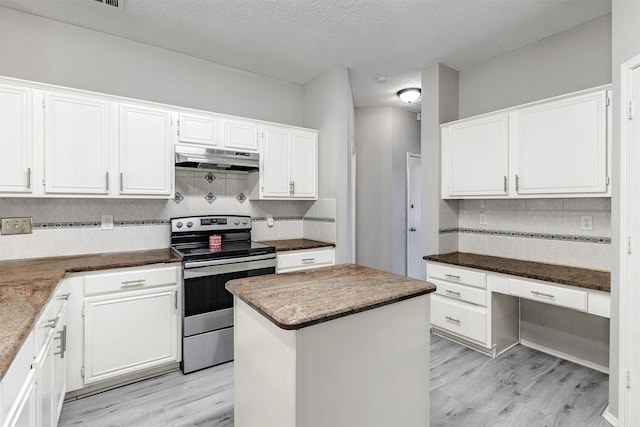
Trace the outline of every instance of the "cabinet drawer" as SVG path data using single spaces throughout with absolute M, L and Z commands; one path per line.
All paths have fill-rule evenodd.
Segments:
M 153 269 L 137 269 L 119 270 L 107 273 L 86 276 L 84 280 L 84 291 L 85 295 L 90 295 L 106 293 L 118 291 L 135 290 L 143 289 L 151 287 L 176 284 L 178 275 L 178 267 L 162 267 Z
M 435 326 L 455 334 L 478 342 L 486 346 L 487 332 L 487 312 L 485 308 L 457 301 L 437 295 L 432 295 L 431 300 L 431 324 Z
M 548 285 L 536 282 L 509 278 L 509 293 L 512 295 L 532 300 L 583 311 L 587 311 L 587 292 L 581 290 L 551 285 Z
M 459 300 L 486 307 L 487 296 L 487 292 L 488 291 L 472 287 L 448 282 L 435 279 L 430 279 L 437 287 L 436 294 L 451 298 L 455 300 Z
M 323 266 L 334 265 L 334 251 L 333 247 L 328 249 L 291 251 L 277 254 L 277 266 L 278 272 L 282 272 L 298 270 Z
M 434 278 L 481 288 L 486 289 L 486 273 L 436 264 L 429 263 L 428 266 L 428 274 L 429 278 Z

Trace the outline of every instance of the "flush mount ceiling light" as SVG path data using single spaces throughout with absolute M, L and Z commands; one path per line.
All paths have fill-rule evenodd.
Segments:
M 421 88 L 406 88 L 397 92 L 397 96 L 405 103 L 410 104 L 416 101 L 421 95 Z

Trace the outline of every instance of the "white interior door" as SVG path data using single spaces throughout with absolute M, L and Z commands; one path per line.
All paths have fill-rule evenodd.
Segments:
M 419 154 L 407 153 L 407 205 L 406 210 L 407 218 L 406 222 L 407 230 L 406 234 L 407 254 L 407 276 L 418 279 L 422 279 L 422 273 L 421 269 L 422 265 L 421 234 L 421 158 Z

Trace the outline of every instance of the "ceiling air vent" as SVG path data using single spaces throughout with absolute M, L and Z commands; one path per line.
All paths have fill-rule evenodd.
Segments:
M 123 0 L 93 0 L 99 3 L 101 3 L 105 5 L 112 6 L 118 8 L 118 7 L 122 7 Z

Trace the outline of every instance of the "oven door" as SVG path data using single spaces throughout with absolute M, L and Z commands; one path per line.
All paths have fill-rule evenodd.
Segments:
M 241 258 L 236 261 L 226 259 L 227 263 L 215 265 L 188 268 L 186 262 L 184 272 L 183 307 L 184 318 L 183 336 L 187 337 L 233 326 L 233 295 L 225 289 L 226 283 L 230 280 L 269 274 L 274 274 L 276 270 L 276 258 L 274 254 L 268 258 L 248 261 Z

